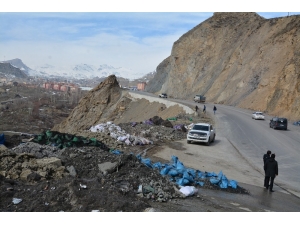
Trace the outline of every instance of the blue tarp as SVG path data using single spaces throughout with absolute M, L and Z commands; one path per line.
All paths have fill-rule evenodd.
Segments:
M 237 187 L 237 181 L 233 180 L 228 180 L 221 170 L 218 175 L 213 172 L 206 172 L 208 171 L 203 172 L 198 170 L 187 168 L 183 165 L 183 163 L 178 160 L 178 157 L 174 156 L 171 157 L 171 164 L 162 164 L 159 162 L 152 164 L 150 159 L 143 159 L 140 155 L 136 155 L 138 159 L 149 168 L 158 169 L 161 175 L 166 176 L 170 176 L 170 180 L 176 183 L 181 186 L 192 185 L 192 184 L 202 186 L 204 185 L 204 180 L 209 180 L 213 184 L 217 185 L 221 188 L 226 188 L 230 187 L 236 189 Z

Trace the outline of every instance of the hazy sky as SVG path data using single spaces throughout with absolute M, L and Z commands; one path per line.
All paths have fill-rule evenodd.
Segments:
M 181 36 L 188 31 L 213 15 L 213 12 L 234 11 L 256 12 L 265 18 L 288 16 L 288 12 L 274 12 L 278 11 L 288 11 L 289 8 L 282 7 L 272 8 L 265 6 L 257 8 L 238 8 L 231 1 L 221 2 L 215 1 L 210 5 L 200 5 L 200 1 L 171 1 L 167 4 L 160 1 L 112 1 L 108 4 L 99 3 L 95 5 L 94 1 L 69 1 L 68 5 L 66 1 L 18 1 L 10 0 L 0 11 L 0 61 L 19 58 L 28 66 L 33 69 L 46 63 L 56 66 L 68 66 L 81 63 L 96 65 L 107 64 L 117 67 L 129 68 L 137 72 L 147 73 L 155 70 L 159 63 L 170 55 L 173 43 Z M 254 5 L 262 1 L 250 1 Z M 290 12 L 289 15 L 300 14 Z M 284 1 L 287 5 L 288 1 Z

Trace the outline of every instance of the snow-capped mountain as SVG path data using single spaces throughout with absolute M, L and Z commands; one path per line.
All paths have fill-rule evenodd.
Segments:
M 73 66 L 69 68 L 62 68 L 56 67 L 48 64 L 40 67 L 35 68 L 35 71 L 30 74 L 33 75 L 38 75 L 39 73 L 44 76 L 47 74 L 50 76 L 59 76 L 78 79 L 88 79 L 96 77 L 106 77 L 112 74 L 116 75 L 116 76 L 125 78 L 130 79 L 135 79 L 143 76 L 145 74 L 141 73 L 138 73 L 132 70 L 126 68 L 120 67 L 116 67 L 118 68 L 105 64 L 103 64 L 97 67 L 93 65 L 87 64 L 78 64 Z
M 115 67 L 110 65 L 104 64 L 97 66 L 81 63 L 83 64 L 77 64 L 73 66 L 67 67 L 58 67 L 53 65 L 47 64 L 40 66 L 36 67 L 32 69 L 28 67 L 23 63 L 21 59 L 11 59 L 13 60 L 2 61 L 8 63 L 9 63 L 13 66 L 18 68 L 27 74 L 33 76 L 42 76 L 46 77 L 55 76 L 63 77 L 71 79 L 89 79 L 99 77 L 106 77 L 113 74 L 117 76 L 117 77 L 121 77 L 126 78 L 131 80 L 141 78 L 146 74 L 142 73 L 136 72 L 131 69 L 126 68 L 122 67 Z
M 26 74 L 29 75 L 32 70 L 32 69 L 28 67 L 23 63 L 21 59 L 16 58 L 16 59 L 9 60 L 5 61 L 1 61 L 5 63 L 9 63 L 13 66 L 20 69 L 22 71 Z

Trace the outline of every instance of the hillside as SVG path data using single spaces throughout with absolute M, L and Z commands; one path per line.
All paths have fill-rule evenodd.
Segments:
M 268 19 L 261 17 L 255 13 L 215 13 L 212 17 L 203 22 L 179 38 L 173 45 L 171 55 L 158 65 L 156 77 L 147 85 L 146 91 L 153 92 L 164 92 L 175 98 L 192 99 L 195 94 L 204 94 L 208 102 L 212 102 L 256 110 L 264 111 L 271 115 L 283 116 L 292 119 L 298 119 L 300 115 L 300 75 L 299 71 L 300 65 L 300 46 L 299 38 L 300 16 L 296 16 Z
M 0 66 L 0 75 L 4 76 L 7 75 L 14 76 L 18 78 L 27 78 L 28 76 L 22 71 L 20 69 L 13 66 L 9 63 L 2 63 L 1 61 Z

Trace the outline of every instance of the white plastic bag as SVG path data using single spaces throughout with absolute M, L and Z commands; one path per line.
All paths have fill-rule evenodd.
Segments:
M 183 186 L 185 187 L 181 187 L 180 192 L 184 194 L 186 196 L 191 196 L 197 193 L 198 192 L 198 188 L 197 190 L 194 186 Z

